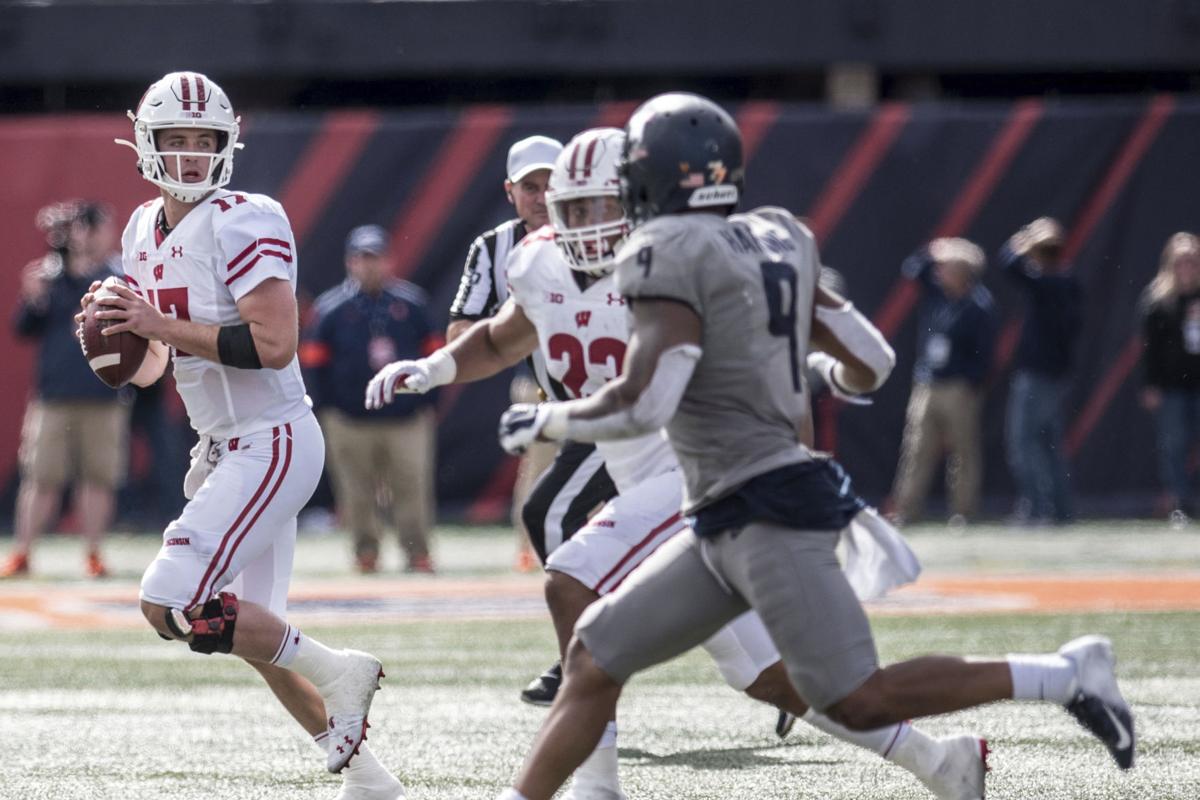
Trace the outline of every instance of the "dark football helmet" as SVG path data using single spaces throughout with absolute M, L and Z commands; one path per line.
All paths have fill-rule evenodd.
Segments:
M 620 167 L 620 196 L 627 215 L 634 227 L 660 215 L 709 208 L 730 213 L 738 203 L 742 191 L 744 175 L 742 137 L 732 117 L 710 99 L 687 93 L 669 93 L 656 96 L 643 104 L 634 112 L 626 126 L 626 139 Z

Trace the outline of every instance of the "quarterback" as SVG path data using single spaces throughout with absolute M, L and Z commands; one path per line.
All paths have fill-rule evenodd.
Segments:
M 162 638 L 186 643 L 194 652 L 235 654 L 259 672 L 277 698 L 325 752 L 328 771 L 344 774 L 340 800 L 393 800 L 404 796 L 400 784 L 365 747 L 367 714 L 383 671 L 377 658 L 358 651 L 329 649 L 284 621 L 296 533 L 296 516 L 315 488 L 324 460 L 323 437 L 309 405 L 296 356 L 298 332 L 296 246 L 284 209 L 269 196 L 228 190 L 240 126 L 224 90 L 201 73 L 176 71 L 151 85 L 133 113 L 133 142 L 139 173 L 158 188 L 161 196 L 135 209 L 121 239 L 125 285 L 96 297 L 97 283 L 80 302 L 104 306 L 96 317 L 113 321 L 104 334 L 130 331 L 151 341 L 148 354 L 132 382 L 144 387 L 160 379 L 171 357 L 177 386 L 198 439 L 183 490 L 189 502 L 164 533 L 162 548 L 141 579 L 141 613 Z
M 620 374 L 630 336 L 628 310 L 613 278 L 614 250 L 629 228 L 618 201 L 617 164 L 625 136 L 619 129 L 605 128 L 583 131 L 566 146 L 554 164 L 546 197 L 551 224 L 526 236 L 507 262 L 511 297 L 495 317 L 479 322 L 452 344 L 423 360 L 394 362 L 380 371 L 367 388 L 367 407 L 379 407 L 397 392 L 422 392 L 445 383 L 474 381 L 493 374 L 540 348 L 551 377 L 576 398 L 588 397 Z M 598 442 L 598 449 L 619 493 L 588 521 L 581 531 L 548 554 L 546 595 L 562 651 L 567 648 L 576 620 L 591 603 L 621 587 L 647 557 L 688 528 L 680 513 L 684 486 L 683 474 L 667 440 L 652 429 L 635 438 Z M 836 736 L 873 750 L 913 771 L 942 797 L 958 797 L 952 751 L 905 722 L 867 733 L 853 733 L 810 709 L 794 690 L 776 650 L 758 615 L 746 612 L 702 642 L 730 686 L 791 713 Z M 617 776 L 616 723 L 610 718 L 594 751 L 575 773 L 569 796 L 573 800 L 617 800 L 622 797 Z

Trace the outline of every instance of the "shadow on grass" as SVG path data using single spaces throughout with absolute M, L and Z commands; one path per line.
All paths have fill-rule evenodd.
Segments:
M 619 756 L 622 762 L 628 762 L 669 766 L 683 766 L 709 770 L 732 770 L 766 766 L 786 766 L 790 768 L 805 766 L 830 766 L 845 763 L 840 759 L 796 759 L 793 752 L 784 757 L 786 750 L 795 750 L 785 745 L 768 746 L 748 746 L 729 748 L 716 748 L 681 751 L 662 755 L 637 748 L 619 747 Z

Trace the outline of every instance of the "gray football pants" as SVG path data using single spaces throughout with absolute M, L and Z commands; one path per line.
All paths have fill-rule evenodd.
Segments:
M 803 531 L 765 523 L 753 523 L 740 530 L 701 540 L 690 529 L 674 537 L 630 575 L 618 590 L 587 607 L 575 629 L 599 667 L 620 684 L 639 671 L 682 654 L 700 644 L 749 607 L 757 610 L 782 656 L 793 684 L 812 707 L 822 711 L 857 689 L 879 666 L 868 620 L 835 555 L 838 532 Z

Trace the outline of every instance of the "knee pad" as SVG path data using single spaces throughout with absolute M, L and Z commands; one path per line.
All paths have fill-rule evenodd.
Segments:
M 195 652 L 206 654 L 211 654 L 216 652 L 228 654 L 232 651 L 234 631 L 239 610 L 239 603 L 235 594 L 221 591 L 218 596 L 207 601 L 202 608 L 200 616 L 191 620 L 179 609 L 168 609 L 166 613 L 166 626 L 177 639 L 186 639 L 190 636 L 189 648 Z

